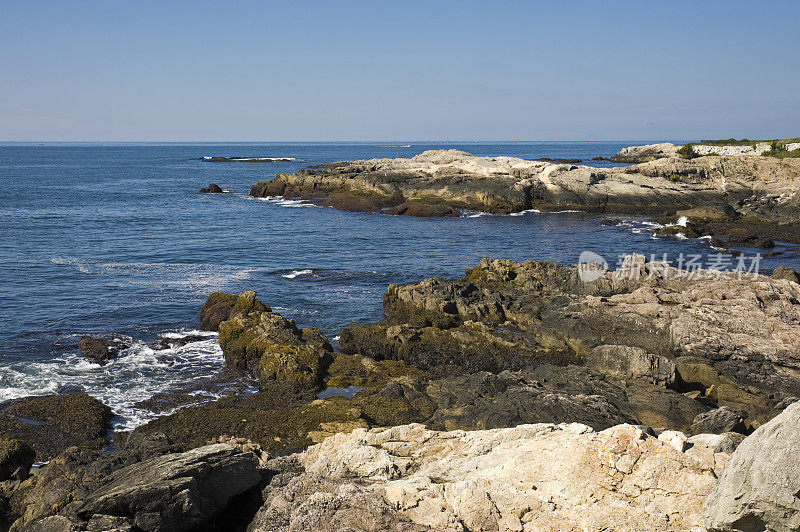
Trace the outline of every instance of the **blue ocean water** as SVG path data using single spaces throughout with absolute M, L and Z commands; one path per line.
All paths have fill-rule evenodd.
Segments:
M 703 242 L 652 238 L 638 219 L 621 226 L 599 226 L 597 216 L 572 212 L 510 216 L 475 215 L 456 219 L 425 219 L 345 212 L 288 201 L 259 200 L 248 197 L 250 184 L 311 165 L 351 159 L 412 156 L 427 149 L 456 148 L 478 155 L 585 158 L 609 156 L 631 142 L 608 143 L 482 143 L 410 144 L 399 143 L 209 144 L 0 144 L 0 309 L 0 399 L 55 392 L 64 385 L 79 385 L 112 406 L 119 415 L 118 426 L 130 427 L 153 416 L 136 408 L 135 403 L 169 388 L 218 375 L 224 364 L 215 338 L 162 352 L 148 345 L 165 335 L 184 334 L 198 328 L 198 311 L 209 292 L 257 289 L 260 299 L 302 326 L 317 326 L 333 339 L 346 324 L 373 322 L 381 318 L 381 297 L 389 283 L 414 282 L 430 276 L 457 277 L 483 257 L 548 260 L 574 264 L 582 250 L 596 251 L 614 263 L 619 255 L 635 252 L 659 256 L 711 252 Z M 81 333 L 118 336 L 133 344 L 119 359 L 102 368 L 82 360 L 75 346 Z M 287 157 L 292 160 L 267 163 L 211 163 L 200 160 L 205 156 Z M 781 256 L 763 259 L 761 266 L 800 265 L 795 248 L 783 246 Z M 219 195 L 198 193 L 212 181 L 230 193 Z

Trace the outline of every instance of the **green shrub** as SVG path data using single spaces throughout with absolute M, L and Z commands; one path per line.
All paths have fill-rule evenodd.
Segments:
M 677 152 L 680 156 L 686 159 L 691 159 L 696 158 L 701 156 L 694 150 L 694 146 L 691 144 L 686 144 L 677 150 Z

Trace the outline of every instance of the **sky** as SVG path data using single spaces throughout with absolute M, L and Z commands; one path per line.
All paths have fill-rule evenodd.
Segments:
M 140 141 L 627 140 L 794 137 L 800 135 L 800 1 L 680 1 L 664 2 L 592 1 L 407 1 L 255 2 L 151 1 L 123 2 L 0 0 L 0 141 Z

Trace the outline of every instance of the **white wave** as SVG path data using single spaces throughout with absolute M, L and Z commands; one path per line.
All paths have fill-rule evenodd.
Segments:
M 576 210 L 561 210 L 559 211 L 552 211 L 548 212 L 551 214 L 570 213 L 578 213 L 582 211 Z
M 686 216 L 683 216 L 679 217 L 675 225 L 683 227 L 686 227 L 688 222 L 688 217 Z
M 158 350 L 141 341 L 136 341 L 105 366 L 94 364 L 75 352 L 44 361 L 0 365 L 0 401 L 34 395 L 55 394 L 64 385 L 77 385 L 109 406 L 116 416 L 112 422 L 117 430 L 129 430 L 164 414 L 135 407 L 136 402 L 146 400 L 158 393 L 170 390 L 196 380 L 212 376 L 224 367 L 224 358 L 216 336 L 203 331 L 183 331 L 164 333 L 164 337 L 178 337 L 197 332 L 207 335 L 207 339 L 168 349 Z
M 294 161 L 297 159 L 293 157 L 225 157 L 225 159 L 234 162 L 262 161 L 269 161 L 273 162 L 278 161 Z M 204 156 L 203 159 L 206 160 L 210 160 L 216 158 L 215 156 Z
M 334 337 L 331 339 L 335 342 L 338 342 L 340 339 L 340 335 L 338 335 Z
M 309 269 L 304 269 L 300 270 L 294 270 L 288 273 L 282 275 L 283 278 L 289 279 L 293 279 L 301 275 L 308 275 L 313 273 L 313 270 Z
M 285 207 L 314 207 L 314 204 L 304 200 L 287 199 L 281 196 L 269 196 L 261 198 L 254 198 L 256 199 L 280 206 Z
M 89 275 L 113 275 L 130 285 L 156 284 L 163 288 L 194 291 L 206 291 L 211 288 L 215 289 L 248 279 L 260 269 L 256 268 L 244 268 L 239 266 L 215 264 L 181 263 L 108 262 L 64 257 L 55 257 L 50 260 L 51 264 L 70 266 L 81 273 Z
M 513 213 L 510 213 L 509 216 L 516 216 L 514 217 L 522 216 L 526 214 L 533 213 L 537 214 L 541 213 L 541 211 L 537 209 L 529 209 L 525 210 Z

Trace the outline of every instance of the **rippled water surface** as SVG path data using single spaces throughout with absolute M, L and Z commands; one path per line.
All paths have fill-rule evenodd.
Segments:
M 647 254 L 709 253 L 703 242 L 652 238 L 639 221 L 615 227 L 599 226 L 597 217 L 579 213 L 540 214 L 532 212 L 517 216 L 475 215 L 457 219 L 424 219 L 344 212 L 287 201 L 257 200 L 247 196 L 251 184 L 310 165 L 357 158 L 410 156 L 431 148 L 459 148 L 478 155 L 509 155 L 527 158 L 609 156 L 630 143 L 455 144 L 437 145 L 338 144 L 0 145 L 0 306 L 4 311 L 0 326 L 0 399 L 55 392 L 64 385 L 79 385 L 116 408 L 122 427 L 147 419 L 133 404 L 171 387 L 214 375 L 224 366 L 216 338 L 163 352 L 149 346 L 165 334 L 186 333 L 198 327 L 197 313 L 208 292 L 256 289 L 261 300 L 304 326 L 316 326 L 332 337 L 350 322 L 373 322 L 381 317 L 381 297 L 388 284 L 412 282 L 431 276 L 457 277 L 485 256 L 520 260 L 537 259 L 575 263 L 582 250 L 592 250 L 615 261 L 618 255 L 635 251 Z M 102 368 L 85 362 L 75 350 L 78 336 L 89 333 L 124 337 L 132 346 L 117 360 Z M 264 163 L 203 163 L 203 156 L 285 157 L 293 160 Z M 780 263 L 799 265 L 796 252 L 788 249 L 781 257 L 765 259 L 762 265 L 770 267 Z M 198 191 L 212 181 L 230 193 L 206 196 Z

